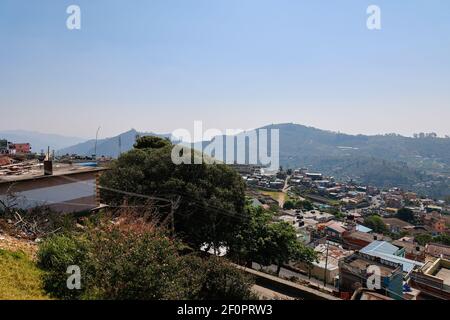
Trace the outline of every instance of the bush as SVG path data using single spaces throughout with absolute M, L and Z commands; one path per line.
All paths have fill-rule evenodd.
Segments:
M 113 221 L 101 221 L 99 225 L 89 227 L 85 233 L 71 236 L 61 235 L 55 236 L 42 243 L 39 252 L 39 265 L 46 271 L 45 280 L 45 289 L 54 296 L 63 299 L 117 299 L 121 300 L 136 299 L 148 300 L 161 299 L 165 300 L 178 299 L 246 299 L 251 297 L 251 281 L 238 270 L 222 259 L 212 258 L 201 258 L 193 254 L 185 255 L 180 253 L 186 248 L 181 242 L 171 239 L 160 229 L 151 223 L 145 222 L 140 218 L 124 220 L 120 218 Z M 68 265 L 78 265 L 81 270 L 81 290 L 69 290 L 66 286 L 67 276 L 66 272 Z
M 38 266 L 42 269 L 46 271 L 43 278 L 44 282 L 44 289 L 56 298 L 65 299 L 72 299 L 79 298 L 84 290 L 69 290 L 67 287 L 67 268 L 72 265 L 77 265 L 81 268 L 82 272 L 85 271 L 88 248 L 88 243 L 76 237 L 62 234 L 53 236 L 49 238 L 40 245 L 38 253 Z

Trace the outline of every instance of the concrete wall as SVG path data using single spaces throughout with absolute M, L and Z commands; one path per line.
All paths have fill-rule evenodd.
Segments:
M 29 209 L 38 206 L 47 205 L 58 211 L 64 211 L 73 212 L 91 209 L 96 206 L 96 179 L 97 171 L 83 172 L 57 176 L 45 176 L 19 181 L 0 184 L 0 200 L 6 201 L 8 192 L 12 192 L 16 199 L 18 208 L 25 209 Z

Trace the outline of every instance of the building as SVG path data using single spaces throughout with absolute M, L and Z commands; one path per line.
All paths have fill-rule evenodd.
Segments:
M 404 221 L 397 218 L 382 218 L 383 222 L 385 223 L 391 233 L 399 233 L 403 231 L 407 231 L 414 228 L 414 225 Z
M 450 246 L 448 246 L 441 244 L 434 243 L 426 245 L 425 252 L 427 262 L 428 261 L 433 261 L 437 259 L 442 258 L 448 260 L 450 260 Z
M 425 260 L 425 247 L 421 246 L 413 241 L 413 238 L 404 237 L 404 238 L 399 239 L 392 242 L 392 244 L 396 246 L 396 247 L 403 248 L 403 249 L 405 253 L 405 258 L 417 261 L 424 262 Z
M 320 173 L 305 173 L 306 177 L 314 181 L 318 180 L 322 180 L 323 179 L 323 175 Z
M 386 241 L 380 241 L 376 240 L 378 241 L 374 241 L 365 247 L 361 249 L 361 253 L 369 254 L 378 254 L 393 255 L 403 257 L 404 255 L 404 250 L 397 247 Z
M 0 139 L 0 155 L 3 154 L 3 155 L 5 154 L 9 154 L 9 147 L 10 143 L 6 140 L 4 139 Z
M 450 260 L 440 258 L 427 263 L 420 269 L 412 272 L 411 276 L 410 285 L 415 288 L 421 291 L 418 299 L 429 299 L 450 300 Z
M 341 243 L 343 234 L 347 231 L 346 226 L 341 222 L 332 220 L 324 224 L 318 225 L 318 231 L 324 234 L 329 240 Z
M 393 195 L 389 195 L 385 199 L 384 198 L 386 207 L 389 207 L 399 209 L 403 207 L 403 200 L 401 196 Z
M 12 154 L 27 154 L 31 153 L 31 145 L 28 143 L 13 143 L 9 145 L 9 153 Z
M 320 243 L 316 246 L 314 250 L 318 255 L 318 261 L 313 262 L 309 268 L 307 264 L 300 262 L 296 263 L 294 267 L 306 272 L 308 271 L 311 276 L 324 282 L 326 276 L 326 283 L 337 286 L 339 277 L 339 260 L 340 260 L 352 254 L 354 252 L 352 251 L 345 250 L 340 246 L 331 242 L 325 243 Z
M 75 212 L 93 209 L 99 204 L 98 189 L 98 179 L 101 172 L 106 169 L 98 167 L 86 167 L 77 165 L 59 164 L 54 166 L 52 174 L 45 175 L 42 164 L 37 163 L 21 167 L 14 171 L 12 175 L 4 175 L 0 176 L 0 200 L 8 203 L 13 195 L 15 207 L 26 210 L 35 207 L 45 205 L 57 211 Z
M 379 258 L 357 252 L 339 261 L 339 287 L 341 294 L 348 296 L 352 294 L 357 290 L 361 288 L 368 288 L 368 284 L 374 275 L 372 268 L 374 267 L 378 268 L 380 275 L 380 288 L 376 289 L 376 292 L 397 300 L 403 299 L 403 274 L 401 265 Z
M 373 290 L 366 289 L 362 288 L 356 290 L 351 299 L 352 300 L 360 300 L 367 301 L 365 300 L 372 301 L 384 301 L 388 300 L 391 301 L 395 299 L 393 299 L 384 295 L 377 293 Z
M 329 221 L 333 219 L 335 217 L 332 214 L 324 212 L 317 210 L 312 210 L 302 213 L 303 218 L 308 219 L 313 219 L 321 223 L 324 223 Z
M 434 233 L 443 233 L 447 231 L 448 229 L 446 224 L 450 222 L 448 218 L 440 213 L 436 211 L 433 211 L 433 212 L 426 214 L 422 216 L 422 221 L 424 225 L 430 227 Z
M 377 234 L 368 233 L 359 231 L 353 231 L 349 230 L 349 231 L 344 232 L 342 236 L 344 248 L 352 250 L 359 250 L 365 247 L 371 243 L 376 240 L 381 240 L 385 237 L 384 236 Z
M 397 247 L 388 242 L 384 241 L 375 241 L 359 251 L 362 253 L 373 257 L 377 257 L 386 261 L 401 265 L 405 278 L 414 270 L 423 266 L 423 263 L 405 258 L 405 249 Z

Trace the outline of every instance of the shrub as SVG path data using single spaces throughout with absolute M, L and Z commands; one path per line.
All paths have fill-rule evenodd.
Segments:
M 164 231 L 151 222 L 146 222 L 144 217 L 140 216 L 134 219 L 129 217 L 106 221 L 102 219 L 98 225 L 89 226 L 84 233 L 76 235 L 58 235 L 48 239 L 41 245 L 38 256 L 40 266 L 46 271 L 45 280 L 45 289 L 54 296 L 63 299 L 117 299 L 121 300 L 136 299 L 148 300 L 161 299 L 167 300 L 176 299 L 246 299 L 251 297 L 251 281 L 238 270 L 222 259 L 208 257 L 204 258 L 191 254 L 181 254 L 186 249 L 184 244 L 167 236 Z M 66 284 L 68 274 L 66 274 L 67 266 L 76 264 L 81 268 L 81 290 L 68 290 Z
M 67 287 L 67 268 L 72 265 L 77 265 L 81 268 L 82 272 L 86 270 L 86 261 L 88 249 L 88 242 L 74 236 L 61 234 L 50 237 L 40 245 L 38 253 L 38 266 L 45 271 L 43 278 L 44 284 L 44 289 L 54 297 L 62 299 L 72 299 L 79 298 L 83 293 L 85 288 L 78 290 L 69 290 Z

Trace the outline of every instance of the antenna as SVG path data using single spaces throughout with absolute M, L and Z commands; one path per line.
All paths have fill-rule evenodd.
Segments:
M 100 126 L 99 126 L 96 133 L 95 145 L 94 150 L 94 160 L 98 159 L 97 158 L 97 147 L 98 135 L 101 128 Z

